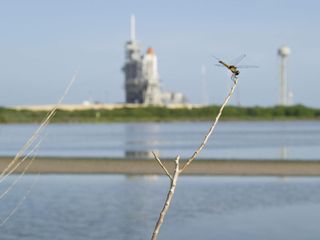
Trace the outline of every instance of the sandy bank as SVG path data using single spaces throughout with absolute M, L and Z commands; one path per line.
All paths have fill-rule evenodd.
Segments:
M 257 176 L 320 176 L 320 161 L 305 161 L 283 160 L 199 160 L 195 160 L 185 173 L 187 175 L 204 175 Z M 58 174 L 163 174 L 162 170 L 154 160 L 107 159 L 105 158 L 65 158 L 43 157 L 38 157 L 29 168 L 27 173 Z M 13 159 L 10 157 L 0 157 L 0 169 L 3 170 L 9 163 Z M 164 164 L 170 169 L 173 169 L 173 160 L 164 160 Z M 28 162 L 27 160 L 17 168 L 16 173 L 20 173 Z

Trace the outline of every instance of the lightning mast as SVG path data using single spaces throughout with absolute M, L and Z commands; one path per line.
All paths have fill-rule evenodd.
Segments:
M 136 38 L 135 40 L 136 37 L 135 30 L 135 15 L 131 15 L 130 22 L 130 36 L 131 42 L 135 42 Z

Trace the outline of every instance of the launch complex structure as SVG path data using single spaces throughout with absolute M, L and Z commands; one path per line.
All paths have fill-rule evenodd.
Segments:
M 125 63 L 122 69 L 125 76 L 125 98 L 126 103 L 136 104 L 155 105 L 178 104 L 185 103 L 185 98 L 183 94 L 178 92 L 166 92 L 161 89 L 158 68 L 158 62 L 157 57 L 154 51 L 151 47 L 148 48 L 145 55 L 141 55 L 140 47 L 136 39 L 135 24 L 135 16 L 132 14 L 130 24 L 130 40 L 125 45 Z

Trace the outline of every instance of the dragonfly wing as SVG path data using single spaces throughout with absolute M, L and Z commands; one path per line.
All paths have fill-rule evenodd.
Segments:
M 221 60 L 217 57 L 213 55 L 211 56 L 216 59 L 218 61 L 219 61 Z
M 247 56 L 244 54 L 242 55 L 241 55 L 238 57 L 230 61 L 230 65 L 236 66 L 238 64 Z
M 237 66 L 237 68 L 259 68 L 259 66 L 253 65 L 241 65 Z
M 224 65 L 220 63 L 221 61 L 220 59 L 213 55 L 212 54 L 213 58 L 215 58 L 219 63 L 215 64 L 215 66 L 222 67 L 226 67 Z

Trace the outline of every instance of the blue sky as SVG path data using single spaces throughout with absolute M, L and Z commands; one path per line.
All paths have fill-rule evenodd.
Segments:
M 242 69 L 239 81 L 239 92 L 233 101 L 234 105 L 238 100 L 243 105 L 275 105 L 279 98 L 279 61 L 276 49 L 285 43 L 293 50 L 288 60 L 288 73 L 289 87 L 294 94 L 294 102 L 316 107 L 320 107 L 319 81 L 320 69 L 319 65 L 320 47 L 320 3 L 316 1 L 283 1 L 279 0 L 261 1 L 165 1 L 89 1 L 73 0 L 37 1 L 33 0 L 23 1 L 11 1 L 0 1 L 0 78 L 1 82 L 0 95 L 0 105 L 7 106 L 27 104 L 44 104 L 56 102 L 75 70 L 79 70 L 79 78 L 65 100 L 66 103 L 80 103 L 87 99 L 105 102 L 124 102 L 124 77 L 121 70 L 124 60 L 124 44 L 129 38 L 129 20 L 132 13 L 136 15 L 137 29 L 137 38 L 144 52 L 149 45 L 154 48 L 158 58 L 163 89 L 183 92 L 192 103 L 203 103 L 201 73 L 201 65 L 205 65 L 207 70 L 207 90 L 210 103 L 221 103 L 231 83 L 225 70 L 214 66 L 213 54 L 227 60 L 246 53 L 247 57 L 242 63 L 259 65 L 259 69 Z

